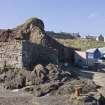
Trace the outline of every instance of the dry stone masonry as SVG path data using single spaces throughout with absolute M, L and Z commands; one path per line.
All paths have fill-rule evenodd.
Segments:
M 44 35 L 44 26 L 43 22 L 39 19 L 35 18 L 32 18 L 28 20 L 23 24 L 17 27 L 17 28 L 5 30 L 0 30 L 0 66 L 1 68 L 5 67 L 22 68 L 26 67 L 28 68 L 33 65 L 34 65 L 35 62 L 38 56 L 38 48 L 40 47 L 38 47 L 41 43 L 42 38 Z
M 59 61 L 73 63 L 74 51 L 76 49 L 72 48 L 66 47 L 58 42 L 50 36 L 46 35 L 45 31 L 44 30 L 44 24 L 41 19 L 36 18 L 32 18 L 28 20 L 23 24 L 21 25 L 16 27 L 16 28 L 5 30 L 0 30 L 0 67 L 5 67 L 22 68 L 33 69 L 35 65 L 39 64 L 43 64 L 43 65 L 51 63 L 56 64 L 58 64 Z
M 4 42 L 0 42 L 0 67 L 3 68 L 6 66 L 11 67 L 11 66 L 14 67 L 18 68 L 22 68 L 22 45 L 21 41 L 20 41 L 12 40 L 14 41 Z

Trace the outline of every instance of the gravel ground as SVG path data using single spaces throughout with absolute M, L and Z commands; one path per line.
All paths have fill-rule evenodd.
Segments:
M 20 90 L 8 90 L 4 89 L 2 84 L 0 84 L 0 105 L 33 105 L 32 102 L 33 96 L 30 94 L 24 92 Z
M 75 68 L 72 69 L 76 70 L 74 72 L 79 75 L 81 76 L 79 77 L 81 77 L 93 80 L 97 86 L 98 85 L 102 87 L 99 89 L 98 90 L 99 94 L 100 92 L 105 98 L 105 72 L 102 71 L 96 72 L 95 73 L 93 69 L 93 71 L 91 70 L 86 70 Z M 104 67 L 104 69 L 105 69 L 105 68 Z
M 5 90 L 7 89 L 3 88 L 3 84 L 0 84 L 0 105 L 70 105 L 70 95 L 69 97 L 67 96 L 46 96 L 38 98 L 39 97 L 33 97 L 33 95 L 25 92 L 24 91 L 15 89 L 16 90 Z M 80 71 L 82 72 L 78 72 L 84 77 L 88 77 L 87 78 L 93 79 L 94 82 L 98 85 L 102 86 L 102 87 L 100 90 L 99 88 L 99 92 L 103 94 L 105 97 L 105 73 L 94 72 L 88 71 Z M 92 78 L 89 77 L 93 76 L 92 77 Z M 93 75 L 88 75 L 91 74 Z
M 33 99 L 33 105 L 71 105 L 69 101 L 70 96 L 43 96 L 45 97 L 36 98 L 38 97 L 34 98 Z
M 0 105 L 32 105 L 32 101 L 31 103 L 30 99 L 31 101 L 31 97 L 27 96 L 22 97 L 18 96 L 20 97 L 0 97 Z
M 7 90 L 3 88 L 3 85 L 0 85 L 0 105 L 68 105 L 66 99 L 67 101 L 69 97 L 67 96 L 49 96 L 39 97 L 35 97 L 31 94 L 24 92 L 25 91 L 14 89 L 16 90 Z
M 101 88 L 97 90 L 105 97 L 105 73 L 96 72 L 95 74 L 94 72 L 93 80 L 97 85 L 101 86 Z

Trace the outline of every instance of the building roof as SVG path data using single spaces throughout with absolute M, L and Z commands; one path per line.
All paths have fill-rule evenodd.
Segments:
M 101 48 L 99 48 L 99 49 L 101 53 L 105 53 L 105 47 Z
M 80 51 L 76 51 L 74 52 L 83 58 L 86 59 L 86 52 Z
M 92 48 L 94 49 L 89 49 L 85 52 L 91 53 L 94 53 L 95 52 L 97 48 Z
M 101 53 L 105 53 L 105 47 L 101 48 L 97 48 L 89 49 L 85 52 L 92 53 L 93 53 L 98 49 Z

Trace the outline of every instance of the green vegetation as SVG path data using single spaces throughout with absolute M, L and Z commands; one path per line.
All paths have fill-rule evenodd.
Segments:
M 25 29 L 30 28 L 28 27 L 32 24 L 40 28 L 42 32 L 44 29 L 44 24 L 42 20 L 38 18 L 34 17 L 32 18 L 28 18 L 30 19 L 26 20 L 24 24 L 20 25 L 19 24 L 16 28 L 20 29 L 24 27 Z
M 105 42 L 92 40 L 84 39 L 68 39 L 64 40 L 60 39 L 62 40 L 58 40 L 64 43 L 64 45 L 71 47 L 70 46 L 77 48 L 81 48 L 82 51 L 84 51 L 88 49 L 93 48 L 105 47 Z
M 26 20 L 25 25 L 28 26 L 31 24 L 33 24 L 37 26 L 41 29 L 44 29 L 44 24 L 42 20 L 38 18 L 34 17 L 32 18 L 28 18 L 30 19 Z

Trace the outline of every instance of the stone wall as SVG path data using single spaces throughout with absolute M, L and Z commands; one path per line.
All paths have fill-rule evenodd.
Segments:
M 40 19 L 32 18 L 31 18 L 23 24 L 13 29 L 4 30 L 0 30 L 0 67 L 11 66 L 9 67 L 21 68 L 25 67 L 26 69 L 30 69 L 37 64 L 41 64 L 56 63 L 56 64 L 60 61 L 73 61 L 73 57 L 74 49 L 72 48 L 68 48 L 61 44 L 51 37 L 45 33 L 44 28 L 44 24 Z
M 6 67 L 4 66 L 19 68 L 23 68 L 23 67 L 27 68 L 31 68 L 34 64 L 35 63 L 36 63 L 40 54 L 39 54 L 41 47 L 41 42 L 44 35 L 44 25 L 42 21 L 40 19 L 36 18 L 31 18 L 29 19 L 23 24 L 16 27 L 16 28 L 4 30 L 0 30 L 0 67 Z M 42 51 L 43 53 L 43 50 Z
M 58 56 L 56 51 L 52 49 L 48 48 L 45 47 L 40 44 L 41 45 L 39 45 L 35 43 L 30 42 L 32 41 L 26 40 L 14 40 L 12 41 L 4 42 L 0 42 L 0 68 L 8 67 L 13 68 L 25 68 L 30 70 L 31 69 L 37 64 L 47 64 L 51 62 L 53 63 L 57 63 L 58 62 L 57 60 L 57 56 Z
M 45 65 L 49 63 L 57 63 L 58 61 L 57 62 L 58 58 L 58 53 L 53 49 L 45 47 L 43 45 L 30 42 L 29 40 L 25 40 L 23 41 L 22 42 L 22 59 L 23 67 L 24 67 L 28 69 L 32 69 L 36 64 L 41 64 Z
M 4 42 L 0 42 L 0 66 L 1 68 L 7 66 L 7 67 L 10 66 L 8 67 L 22 68 L 22 43 L 23 42 L 14 40 L 12 41 Z
M 58 61 L 61 62 L 65 62 L 74 63 L 74 51 L 77 50 L 78 50 L 78 49 L 71 47 L 67 47 L 60 43 L 52 37 L 46 34 L 44 37 L 44 39 L 43 39 L 45 43 L 45 46 L 49 48 L 55 49 L 58 53 Z

